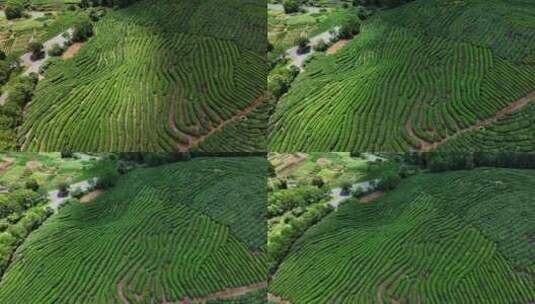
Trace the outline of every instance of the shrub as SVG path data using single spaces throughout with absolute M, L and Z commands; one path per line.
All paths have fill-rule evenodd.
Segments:
M 338 32 L 338 37 L 341 39 L 349 39 L 356 35 L 360 32 L 360 23 L 356 20 L 349 20 L 344 23 L 340 28 Z
M 395 173 L 391 173 L 380 179 L 379 183 L 378 184 L 378 189 L 384 191 L 391 190 L 397 187 L 398 184 L 400 183 L 401 179 L 399 175 Z
M 10 3 L 6 5 L 4 11 L 7 20 L 8 19 L 9 20 L 22 17 L 23 11 L 23 6 L 20 4 L 18 4 Z
M 78 199 L 82 197 L 84 195 L 84 191 L 79 187 L 78 187 L 71 192 L 71 196 Z
M 345 196 L 350 194 L 352 186 L 352 183 L 349 181 L 343 181 L 341 185 L 341 195 Z
M 61 158 L 72 158 L 73 156 L 73 155 L 72 151 L 66 150 L 60 152 L 61 156 Z
M 293 0 L 287 0 L 283 2 L 283 5 L 284 11 L 286 14 L 295 13 L 299 11 L 299 4 L 297 1 Z
M 54 44 L 48 52 L 48 55 L 51 56 L 61 56 L 63 54 L 64 50 L 58 43 Z
M 318 41 L 318 42 L 313 48 L 315 51 L 322 52 L 326 51 L 329 47 L 329 44 L 328 44 L 322 39 Z
M 98 178 L 95 187 L 98 189 L 104 189 L 102 190 L 108 189 L 116 185 L 116 184 L 118 177 L 118 172 L 108 171 Z

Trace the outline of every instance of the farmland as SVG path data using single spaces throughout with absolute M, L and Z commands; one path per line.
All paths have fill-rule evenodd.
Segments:
M 533 125 L 526 122 L 535 85 L 533 58 L 535 51 L 535 3 L 520 0 L 508 1 L 497 0 L 484 1 L 417 0 L 396 8 L 380 11 L 364 22 L 358 35 L 335 54 L 317 57 L 305 66 L 305 71 L 298 76 L 287 94 L 280 99 L 270 123 L 269 148 L 274 151 L 381 151 L 434 150 L 444 144 L 446 149 L 459 140 L 458 148 L 468 143 L 473 150 L 527 150 L 533 139 Z
M 266 10 L 264 2 L 256 0 L 242 1 L 215 0 L 200 2 L 159 0 L 138 1 L 126 8 L 110 11 L 94 27 L 95 34 L 73 58 L 51 65 L 37 87 L 33 98 L 25 114 L 23 123 L 18 132 L 18 144 L 25 150 L 56 151 L 66 147 L 72 150 L 93 151 L 184 151 L 193 149 L 208 150 L 258 151 L 265 149 L 265 135 L 268 117 L 264 97 L 267 68 L 265 57 Z
M 479 167 L 471 170 L 449 171 L 437 173 L 424 172 L 403 179 L 397 187 L 370 203 L 363 203 L 357 200 L 344 203 L 305 232 L 294 244 L 272 278 L 268 292 L 291 303 L 506 303 L 528 303 L 535 298 L 533 276 L 535 258 L 532 241 L 535 231 L 533 226 L 535 170 L 526 169 Z
M 0 282 L 0 302 L 53 303 L 74 301 L 78 303 L 135 303 L 191 301 L 215 301 L 219 294 L 230 303 L 225 296 L 244 287 L 254 292 L 244 294 L 236 293 L 238 299 L 258 299 L 266 286 L 265 229 L 265 191 L 267 163 L 262 157 L 238 158 L 197 158 L 187 161 L 146 168 L 137 168 L 120 177 L 116 185 L 88 203 L 71 202 L 50 218 L 24 242 L 14 256 L 13 261 Z

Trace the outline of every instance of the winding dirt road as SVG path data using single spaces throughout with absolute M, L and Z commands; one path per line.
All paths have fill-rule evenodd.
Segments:
M 440 145 L 447 141 L 455 138 L 467 132 L 474 131 L 480 128 L 488 126 L 496 122 L 507 115 L 516 111 L 524 107 L 531 102 L 535 100 L 535 90 L 527 95 L 509 104 L 509 105 L 495 113 L 494 115 L 486 119 L 478 121 L 473 125 L 469 127 L 462 129 L 458 129 L 454 134 L 450 135 L 439 141 L 434 142 L 430 142 L 423 139 L 417 136 L 414 132 L 410 118 L 405 124 L 405 129 L 408 135 L 412 138 L 416 139 L 419 143 L 418 151 L 427 152 L 435 149 Z

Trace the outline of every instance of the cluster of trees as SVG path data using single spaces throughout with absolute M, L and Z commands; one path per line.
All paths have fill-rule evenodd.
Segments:
M 295 13 L 299 11 L 300 7 L 300 3 L 298 1 L 294 0 L 285 0 L 283 3 L 284 12 L 287 14 Z
M 298 207 L 306 207 L 329 197 L 328 189 L 319 188 L 315 186 L 306 185 L 294 188 L 277 191 L 270 194 L 268 198 L 268 205 L 267 209 L 268 219 L 277 216 Z
M 299 73 L 299 69 L 293 65 L 288 68 L 284 68 L 270 76 L 268 79 L 268 89 L 271 94 L 272 98 L 278 99 L 288 91 L 293 81 Z
M 7 20 L 10 20 L 22 17 L 24 14 L 24 6 L 22 2 L 23 1 L 14 0 L 10 0 L 12 1 L 6 1 L 4 8 L 4 12 Z
M 29 179 L 23 183 L 25 187 L 11 188 L 9 193 L 0 196 L 0 277 L 7 267 L 12 254 L 15 250 L 17 246 L 21 244 L 26 236 L 35 229 L 53 212 L 49 209 L 45 209 L 38 206 L 47 200 L 40 191 L 39 184 L 33 179 Z
M 433 152 L 425 153 L 413 152 L 405 154 L 404 158 L 407 163 L 419 166 L 423 168 L 428 169 L 432 172 L 439 172 L 453 170 L 462 170 L 471 169 L 475 167 L 493 167 L 516 168 L 526 168 L 535 169 L 535 153 L 505 152 L 498 152 L 494 153 L 490 152 L 460 153 L 451 153 Z
M 289 251 L 293 243 L 310 227 L 318 222 L 333 210 L 332 206 L 319 203 L 308 207 L 309 208 L 297 208 L 289 215 L 284 218 L 284 226 L 280 229 L 280 233 L 270 234 L 268 242 L 269 270 L 271 274 L 275 273 L 277 268 Z

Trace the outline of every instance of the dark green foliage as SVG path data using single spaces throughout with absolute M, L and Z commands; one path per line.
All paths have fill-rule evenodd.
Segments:
M 329 47 L 329 44 L 324 41 L 325 40 L 320 40 L 315 44 L 313 48 L 315 51 L 322 52 L 326 51 Z
M 403 180 L 399 186 L 370 204 L 346 203 L 307 231 L 293 246 L 273 277 L 269 290 L 294 304 L 315 303 L 388 303 L 393 299 L 401 303 L 416 303 L 425 297 L 427 303 L 527 303 L 535 297 L 535 284 L 528 274 L 533 272 L 535 252 L 531 243 L 535 228 L 532 224 L 535 205 L 535 170 L 477 168 L 473 170 L 418 175 Z
M 37 41 L 33 41 L 28 44 L 28 51 L 32 53 L 31 56 L 31 60 L 35 61 L 40 59 L 44 57 L 44 53 L 43 48 L 44 48 L 42 43 Z
M 99 177 L 98 176 L 97 181 L 95 187 L 98 189 L 106 190 L 115 186 L 118 180 L 119 176 L 118 172 L 110 170 Z
M 299 11 L 299 2 L 295 0 L 285 0 L 283 3 L 284 10 L 286 14 L 288 14 L 295 13 Z
M 19 249 L 10 266 L 0 282 L 0 303 L 52 303 L 65 302 L 88 303 L 110 303 L 122 301 L 117 289 L 133 303 L 157 301 L 179 302 L 208 295 L 228 288 L 244 286 L 265 281 L 267 270 L 266 260 L 265 193 L 267 162 L 263 157 L 240 158 L 197 158 L 190 161 L 134 170 L 120 177 L 116 186 L 97 197 L 89 204 L 69 203 L 30 236 Z M 62 290 L 56 296 L 50 298 L 50 290 Z M 94 287 L 95 293 L 83 292 Z M 3 236 L 0 232 L 0 247 Z
M 74 42 L 82 42 L 86 40 L 93 35 L 93 26 L 91 22 L 87 21 L 83 21 L 75 25 L 71 40 Z
M 25 183 L 25 188 L 33 191 L 37 191 L 39 189 L 39 185 L 37 181 L 35 179 L 31 178 L 32 179 L 28 179 Z
M 64 50 L 65 49 L 58 44 L 54 44 L 48 52 L 48 55 L 51 56 L 61 56 L 63 54 Z
M 292 188 L 290 189 L 280 188 L 281 190 L 272 193 L 268 198 L 268 205 L 267 207 L 268 217 L 272 217 L 283 214 L 285 212 L 293 209 L 297 207 L 304 207 L 316 203 L 329 196 L 328 189 L 320 189 L 314 186 L 304 186 L 302 187 Z
M 22 4 L 18 2 L 9 2 L 5 5 L 4 12 L 7 20 L 8 19 L 9 20 L 22 17 L 23 11 L 24 9 Z

